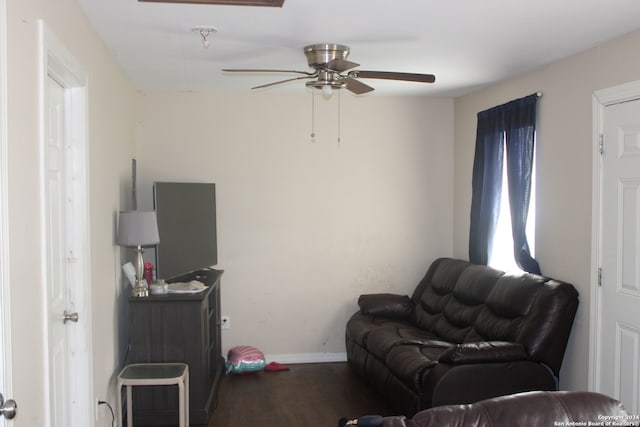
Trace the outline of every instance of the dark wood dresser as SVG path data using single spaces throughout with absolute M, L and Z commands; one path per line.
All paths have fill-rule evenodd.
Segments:
M 218 384 L 224 368 L 224 360 L 221 353 L 220 318 L 220 279 L 223 271 L 207 269 L 176 278 L 171 281 L 186 282 L 196 279 L 208 286 L 205 290 L 195 294 L 169 294 L 137 298 L 129 297 L 129 346 L 126 364 L 139 363 L 182 362 L 189 365 L 189 380 L 190 424 L 207 424 L 210 411 L 214 405 Z M 133 409 L 135 425 L 163 425 L 178 422 L 178 394 L 177 387 L 163 386 L 133 387 Z

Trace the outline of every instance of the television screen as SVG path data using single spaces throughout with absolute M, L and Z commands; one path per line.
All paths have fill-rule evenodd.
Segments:
M 156 247 L 157 278 L 169 279 L 217 264 L 216 205 L 214 183 L 154 182 L 154 205 L 156 212 L 160 242 Z

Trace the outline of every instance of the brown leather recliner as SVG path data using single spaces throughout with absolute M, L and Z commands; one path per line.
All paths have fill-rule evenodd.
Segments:
M 531 274 L 511 275 L 486 266 L 476 265 L 462 260 L 442 258 L 433 262 L 411 297 L 391 294 L 363 294 L 358 301 L 360 308 L 349 320 L 346 327 L 346 345 L 348 362 L 354 370 L 383 395 L 396 413 L 411 416 L 420 410 L 443 405 L 471 403 L 498 396 L 534 390 L 556 390 L 559 371 L 578 304 L 578 293 L 571 284 Z
M 381 427 L 511 427 L 515 426 L 538 427 L 601 426 L 639 426 L 638 415 L 628 415 L 620 402 L 601 394 L 589 392 L 529 392 L 485 400 L 474 404 L 442 406 L 418 412 L 411 420 L 401 416 L 383 418 Z

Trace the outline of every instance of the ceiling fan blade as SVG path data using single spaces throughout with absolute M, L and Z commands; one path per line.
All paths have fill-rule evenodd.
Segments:
M 253 87 L 250 89 L 258 89 L 265 88 L 281 84 L 292 81 L 311 78 L 312 77 L 316 77 L 312 75 L 310 76 L 306 76 L 296 77 L 288 79 L 278 81 Z
M 435 83 L 435 76 L 431 74 L 406 73 L 400 72 L 369 71 L 357 70 L 348 73 L 349 77 L 362 78 L 385 79 L 394 80 L 398 80 L 431 83 Z
M 246 72 L 253 73 L 251 72 L 258 73 L 291 73 L 302 74 L 306 76 L 313 76 L 316 74 L 309 72 L 294 70 L 268 69 L 222 69 L 223 72 Z
M 360 64 L 348 61 L 341 59 L 335 59 L 328 62 L 324 67 L 325 69 L 337 72 L 342 72 L 359 66 Z
M 362 94 L 370 92 L 374 90 L 374 88 L 368 85 L 353 78 L 349 77 L 345 77 L 339 80 L 346 83 L 346 89 L 356 94 Z

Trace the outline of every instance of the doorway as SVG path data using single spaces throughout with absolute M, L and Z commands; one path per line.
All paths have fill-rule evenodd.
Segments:
M 41 96 L 42 197 L 44 209 L 43 228 L 43 239 L 45 250 L 45 273 L 47 361 L 46 365 L 49 423 L 51 427 L 81 427 L 93 425 L 93 406 L 91 318 L 90 270 L 88 204 L 87 78 L 83 69 L 40 20 L 42 63 L 40 92 Z
M 640 81 L 596 92 L 594 96 L 594 176 L 592 266 L 592 292 L 589 388 L 608 395 L 621 401 L 629 413 L 637 414 L 640 409 L 640 231 Z

